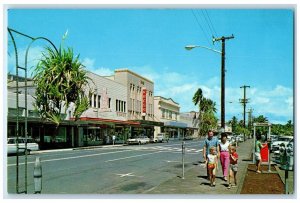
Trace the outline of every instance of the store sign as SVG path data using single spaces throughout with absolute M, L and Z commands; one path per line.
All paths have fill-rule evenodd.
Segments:
M 146 113 L 146 100 L 147 90 L 144 88 L 143 87 L 142 94 L 142 113 Z

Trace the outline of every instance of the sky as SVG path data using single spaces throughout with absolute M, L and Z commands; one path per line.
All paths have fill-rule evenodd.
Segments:
M 235 116 L 239 119 L 243 119 L 243 108 L 239 101 L 243 96 L 243 91 L 240 87 L 244 85 L 250 86 L 247 90 L 247 97 L 250 101 L 247 105 L 247 110 L 252 107 L 254 116 L 265 115 L 271 123 L 285 123 L 289 120 L 293 121 L 294 63 L 294 11 L 289 9 L 161 9 L 47 9 L 8 9 L 8 27 L 34 37 L 42 36 L 48 38 L 57 46 L 71 47 L 88 70 L 92 71 L 101 75 L 112 75 L 115 69 L 127 68 L 143 76 L 148 78 L 154 82 L 154 95 L 170 98 L 180 104 L 180 112 L 185 112 L 198 109 L 192 102 L 192 98 L 197 89 L 201 88 L 205 96 L 216 102 L 218 119 L 220 116 L 220 94 L 221 54 L 201 47 L 188 51 L 183 48 L 187 45 L 199 45 L 221 51 L 221 42 L 212 43 L 212 37 L 218 37 L 234 35 L 234 39 L 226 40 L 225 112 L 226 122 Z M 29 67 L 34 67 L 41 55 L 41 51 L 48 44 L 44 41 L 37 41 L 31 46 L 28 58 Z M 15 73 L 14 66 L 14 55 L 11 42 L 8 37 L 8 72 Z M 29 41 L 16 35 L 16 40 L 20 57 L 23 58 Z M 63 36 L 67 31 L 67 38 L 62 40 Z

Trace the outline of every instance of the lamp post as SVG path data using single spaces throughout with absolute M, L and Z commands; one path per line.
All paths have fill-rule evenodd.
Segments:
M 217 53 L 221 54 L 221 59 L 222 57 L 221 63 L 222 61 L 221 70 L 221 128 L 225 129 L 225 94 L 225 53 L 224 53 L 221 51 L 216 50 L 208 47 L 197 45 L 189 45 L 184 48 L 187 50 L 191 50 L 195 48 L 203 48 Z M 224 57 L 224 61 L 223 59 Z

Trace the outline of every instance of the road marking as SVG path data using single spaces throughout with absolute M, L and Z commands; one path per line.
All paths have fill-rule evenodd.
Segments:
M 137 177 L 144 177 L 142 176 L 137 176 L 132 174 L 134 173 L 129 173 L 125 174 L 115 174 L 121 177 L 119 178 L 126 177 L 134 177 L 132 176 Z
M 168 163 L 179 162 L 181 161 L 174 161 L 164 160 Z
M 132 156 L 126 157 L 115 159 L 104 161 L 107 162 L 111 162 L 121 160 L 133 158 L 143 156 L 154 154 L 159 153 L 160 153 L 162 152 L 160 151 L 156 152 L 143 154 Z
M 119 153 L 126 151 L 135 151 L 133 150 L 120 150 L 122 151 L 117 151 L 102 153 L 92 154 L 79 156 L 69 157 L 61 158 L 53 159 L 43 160 L 41 161 L 42 163 L 47 162 L 58 161 L 71 159 L 75 159 L 79 158 L 88 157 L 99 156 L 108 154 Z M 27 164 L 33 164 L 36 162 L 34 161 L 30 162 L 27 162 Z M 9 164 L 6 166 L 16 166 L 16 164 Z M 19 165 L 23 165 L 26 163 L 19 163 Z
M 134 173 L 128 173 L 126 174 L 115 174 L 118 175 L 122 178 L 122 177 L 131 176 L 136 176 L 132 174 Z

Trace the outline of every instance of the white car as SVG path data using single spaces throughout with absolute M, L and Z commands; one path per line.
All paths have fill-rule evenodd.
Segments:
M 163 133 L 159 133 L 156 137 L 158 142 L 164 142 L 164 141 L 168 142 L 169 140 L 167 136 Z
M 17 148 L 16 141 L 17 143 L 17 138 L 13 137 L 14 138 L 8 138 L 7 141 L 7 154 L 16 154 L 17 152 Z M 31 138 L 27 138 L 27 150 L 29 154 L 30 152 L 31 151 L 38 151 L 39 149 L 39 145 Z M 23 138 L 21 136 L 18 140 L 19 152 L 20 153 L 24 154 L 25 152 L 25 146 L 26 138 Z
M 293 140 L 294 137 L 292 136 L 279 136 L 277 140 L 278 141 L 276 141 L 272 143 L 271 144 L 271 149 L 272 153 L 274 151 L 280 150 L 279 149 L 280 144 L 284 143 L 286 147 L 288 143 Z
M 140 137 L 132 138 L 131 138 L 127 140 L 127 144 L 146 144 L 150 142 L 150 139 L 146 136 L 138 136 Z

